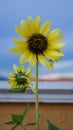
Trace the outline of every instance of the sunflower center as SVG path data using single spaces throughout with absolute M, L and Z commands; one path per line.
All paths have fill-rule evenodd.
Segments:
M 43 52 L 47 49 L 48 43 L 47 38 L 43 35 L 39 33 L 35 33 L 37 34 L 33 34 L 30 38 L 29 36 L 28 42 L 28 46 L 29 50 L 35 54 L 39 55 L 37 54 L 43 54 Z
M 17 84 L 21 85 L 22 84 L 26 84 L 27 83 L 27 79 L 26 79 L 24 74 L 22 72 L 18 72 L 20 73 L 16 74 L 16 78 Z

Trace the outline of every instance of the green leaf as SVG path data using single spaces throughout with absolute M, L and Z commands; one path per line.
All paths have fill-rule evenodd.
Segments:
M 15 130 L 15 129 L 18 125 L 17 124 L 11 128 L 11 130 Z
M 37 124 L 34 122 L 30 122 L 32 123 L 27 123 L 26 126 L 35 125 Z
M 25 109 L 22 115 L 23 115 L 23 119 L 24 119 L 29 109 L 29 104 L 28 104 Z
M 9 125 L 14 124 L 16 123 L 12 121 L 8 121 L 10 122 L 5 122 L 5 124 Z
M 24 130 L 26 130 L 26 127 L 24 127 Z
M 29 104 L 28 104 L 25 109 L 23 113 L 23 114 L 20 115 L 12 114 L 11 113 L 12 121 L 9 121 L 4 124 L 11 125 L 16 124 L 16 126 L 20 125 L 23 121 L 23 120 L 25 117 L 27 113 L 29 108 Z M 15 128 L 14 126 L 13 129 Z
M 56 126 L 48 120 L 47 119 L 48 126 L 48 130 L 62 130 Z
M 17 124 L 21 124 L 21 123 L 23 120 L 23 115 L 16 115 L 12 114 L 11 117 L 12 115 L 12 121 L 16 123 Z
M 20 87 L 22 88 L 17 88 L 9 89 L 10 92 L 17 93 L 22 92 L 20 93 L 25 93 L 26 92 L 26 88 L 28 87 L 23 88 L 25 87 Z

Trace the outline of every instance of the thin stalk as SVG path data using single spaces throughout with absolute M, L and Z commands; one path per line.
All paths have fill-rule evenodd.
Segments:
M 21 123 L 21 127 L 24 129 L 22 130 L 26 130 L 25 126 L 22 124 Z
M 38 95 L 38 58 L 37 56 L 36 69 L 36 94 L 35 92 L 36 100 L 36 130 L 39 130 L 39 108 Z

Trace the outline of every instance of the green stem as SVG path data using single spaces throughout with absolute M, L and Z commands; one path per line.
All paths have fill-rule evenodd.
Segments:
M 37 56 L 36 69 L 36 130 L 39 130 L 39 108 L 38 95 L 38 58 Z
M 25 130 L 25 127 L 22 123 L 21 126 L 23 129 L 24 130 Z
M 40 114 L 39 115 L 40 118 L 45 118 L 43 119 L 48 120 L 46 117 Z

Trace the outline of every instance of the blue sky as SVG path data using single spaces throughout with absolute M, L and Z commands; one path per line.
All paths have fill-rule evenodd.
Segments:
M 13 47 L 14 47 L 12 40 L 12 38 L 17 37 L 15 38 L 20 38 L 16 33 L 14 27 L 15 25 L 19 25 L 21 20 L 23 19 L 27 20 L 27 18 L 29 15 L 33 17 L 34 18 L 38 15 L 40 15 L 42 23 L 46 21 L 47 20 L 51 20 L 52 24 L 52 28 L 51 29 L 59 28 L 61 31 L 62 34 L 63 32 L 65 36 L 64 38 L 64 42 L 66 42 L 66 46 L 64 48 L 64 52 L 65 56 L 63 57 L 62 61 L 59 62 L 55 64 L 55 68 L 53 72 L 73 72 L 73 0 L 37 0 L 11 0 L 13 1 L 7 0 L 0 0 L 0 42 L 1 46 L 0 53 L 0 74 L 4 72 L 2 71 L 8 71 L 12 70 L 12 65 L 15 64 L 13 63 L 18 64 L 19 60 L 19 56 L 15 55 L 12 54 L 8 52 L 9 49 Z M 47 73 L 47 69 L 44 68 L 44 73 Z M 42 74 L 43 66 L 40 73 Z

